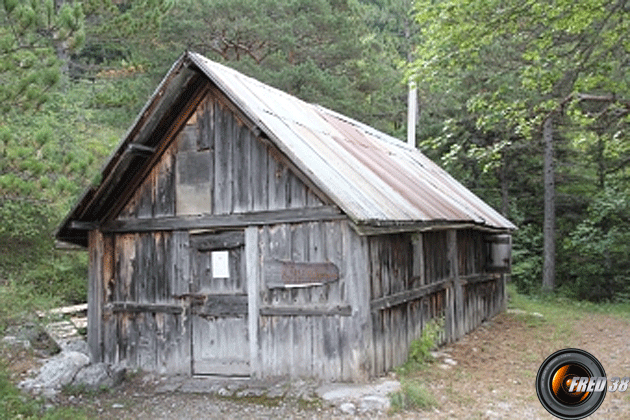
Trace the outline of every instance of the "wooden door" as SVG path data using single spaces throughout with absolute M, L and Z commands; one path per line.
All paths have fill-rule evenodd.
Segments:
M 193 254 L 191 294 L 192 295 L 192 373 L 198 375 L 248 376 L 250 372 L 250 362 L 248 338 L 248 324 L 247 285 L 245 274 L 244 235 L 243 231 L 227 231 L 218 233 L 191 235 L 191 250 Z

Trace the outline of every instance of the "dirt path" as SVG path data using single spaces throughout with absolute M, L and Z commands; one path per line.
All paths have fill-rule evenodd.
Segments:
M 557 328 L 552 320 L 530 315 L 502 314 L 446 350 L 458 364 L 452 369 L 432 369 L 428 383 L 440 402 L 440 407 L 432 413 L 427 413 L 421 418 L 434 419 L 456 418 L 461 419 L 551 419 L 555 418 L 545 411 L 536 396 L 534 385 L 538 369 L 543 361 L 556 350 L 572 347 L 584 349 L 594 355 L 603 365 L 609 377 L 616 376 L 630 376 L 630 321 L 616 317 L 601 315 L 588 315 L 588 323 L 576 319 L 572 334 Z M 630 418 L 630 392 L 622 393 L 608 393 L 603 404 L 590 419 Z
M 591 353 L 601 361 L 609 377 L 616 376 L 630 376 L 630 319 L 607 315 L 589 314 L 586 320 L 578 319 L 557 323 L 553 320 L 528 314 L 515 314 L 503 313 L 458 342 L 442 350 L 458 363 L 454 366 L 436 362 L 430 368 L 416 374 L 416 379 L 427 385 L 438 401 L 438 407 L 427 411 L 388 413 L 370 413 L 356 416 L 362 418 L 481 419 L 552 419 L 538 401 L 534 386 L 537 371 L 543 360 L 556 350 L 569 347 L 581 348 Z M 318 400 L 308 402 L 294 398 L 263 399 L 249 398 L 227 398 L 214 395 L 183 393 L 156 393 L 159 382 L 146 377 L 137 377 L 112 392 L 94 396 L 84 395 L 64 395 L 61 403 L 80 406 L 88 410 L 91 416 L 106 419 L 240 419 L 287 418 L 300 419 L 357 418 L 345 415 L 336 408 L 325 406 Z M 630 391 L 623 393 L 608 393 L 604 402 L 591 419 L 630 418 Z

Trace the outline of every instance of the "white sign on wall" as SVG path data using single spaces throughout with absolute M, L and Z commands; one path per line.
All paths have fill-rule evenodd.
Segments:
M 229 278 L 229 251 L 225 250 L 211 252 L 212 266 L 212 278 Z

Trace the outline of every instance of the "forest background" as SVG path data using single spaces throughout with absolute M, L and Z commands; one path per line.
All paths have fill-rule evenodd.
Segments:
M 87 253 L 55 249 L 53 231 L 87 186 L 98 183 L 100 169 L 172 63 L 186 50 L 196 51 L 301 98 L 334 109 L 402 139 L 406 129 L 407 84 L 411 79 L 418 85 L 419 111 L 416 139 L 418 148 L 520 227 L 514 234 L 512 279 L 521 292 L 533 294 L 550 291 L 574 299 L 601 301 L 630 301 L 630 205 L 629 201 L 630 129 L 630 1 L 578 0 L 85 0 L 0 0 L 0 301 L 0 313 L 4 326 L 20 308 L 86 301 Z

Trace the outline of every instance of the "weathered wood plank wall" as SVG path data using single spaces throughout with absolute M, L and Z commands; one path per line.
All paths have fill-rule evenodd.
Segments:
M 122 221 L 173 218 L 204 214 L 221 215 L 293 209 L 322 208 L 326 204 L 312 188 L 304 184 L 280 153 L 253 133 L 227 104 L 226 99 L 210 93 L 116 219 Z M 252 349 L 260 357 L 251 367 L 261 374 L 301 374 L 336 379 L 355 377 L 358 370 L 358 340 L 341 342 L 340 331 L 349 316 L 361 297 L 367 302 L 368 294 L 345 284 L 347 276 L 366 271 L 364 263 L 342 259 L 344 245 L 350 254 L 361 254 L 361 239 L 338 217 L 338 221 L 283 224 L 256 229 L 262 241 L 277 238 L 273 246 L 259 249 L 260 265 L 254 270 L 260 282 L 264 281 L 264 260 L 334 262 L 342 273 L 335 284 L 288 290 L 262 288 L 255 300 L 248 298 L 248 308 L 261 306 L 252 325 L 261 316 L 260 349 Z M 190 302 L 187 296 L 194 292 L 189 286 L 202 257 L 193 253 L 189 232 L 166 227 L 164 232 L 154 230 L 111 234 L 114 259 L 108 297 L 103 300 L 103 331 L 94 333 L 105 338 L 102 359 L 114 362 L 125 361 L 130 365 L 149 370 L 190 373 L 191 357 L 191 337 Z M 281 333 L 295 330 L 295 335 L 289 343 Z M 348 288 L 353 291 L 350 301 L 345 293 Z M 286 244 L 279 235 L 288 235 Z M 307 345 L 293 347 L 303 341 Z
M 444 322 L 444 330 L 439 339 L 441 343 L 457 339 L 500 311 L 504 304 L 504 280 L 502 275 L 484 273 L 483 232 L 472 230 L 446 230 L 409 234 L 404 233 L 369 237 L 371 310 L 373 342 L 371 375 L 379 375 L 407 361 L 410 342 L 420 337 L 424 326 L 433 319 Z
M 110 264 L 112 271 L 105 293 L 102 309 L 102 333 L 103 349 L 102 360 L 112 363 L 123 362 L 150 371 L 174 373 L 190 373 L 190 340 L 187 314 L 177 293 L 180 292 L 189 272 L 187 256 L 182 256 L 182 248 L 188 248 L 184 242 L 188 239 L 178 234 L 158 232 L 154 233 L 113 235 L 113 260 Z
M 260 300 L 260 321 L 258 333 L 261 370 L 264 376 L 288 375 L 317 377 L 330 380 L 358 380 L 369 373 L 364 366 L 370 362 L 363 354 L 370 345 L 368 300 L 369 296 L 367 240 L 355 233 L 346 221 L 333 221 L 275 225 L 259 228 L 260 257 L 262 264 L 259 290 Z M 274 287 L 278 280 L 271 277 L 276 270 L 265 270 L 265 265 L 277 261 L 308 262 L 314 263 L 330 262 L 339 269 L 339 279 L 319 285 L 289 288 Z
M 306 178 L 297 176 L 295 167 L 274 147 L 251 130 L 218 91 L 212 89 L 177 137 L 119 215 L 118 220 L 206 214 L 224 215 L 273 210 L 307 208 L 329 205 L 313 187 L 305 184 Z

